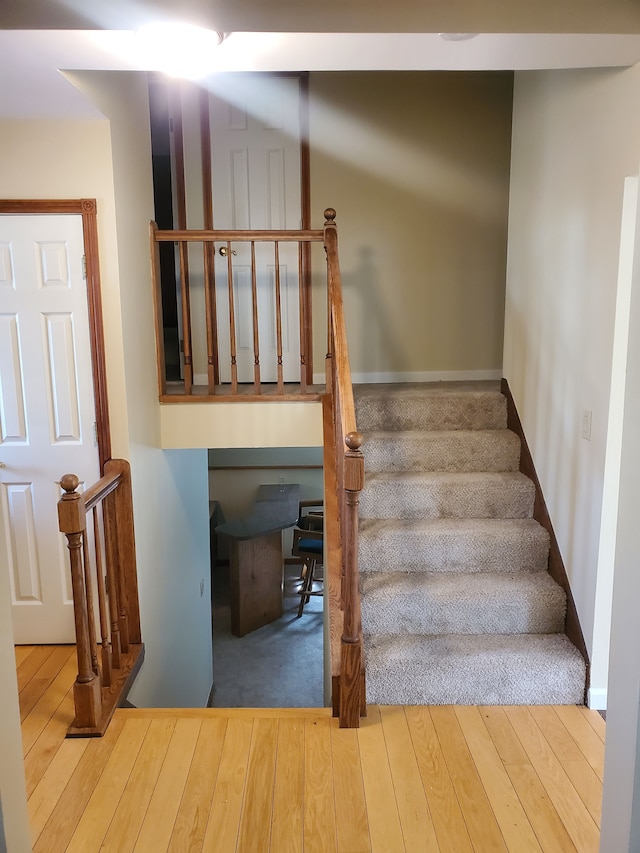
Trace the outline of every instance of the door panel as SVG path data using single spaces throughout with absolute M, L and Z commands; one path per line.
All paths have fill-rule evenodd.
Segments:
M 210 103 L 212 154 L 212 185 L 215 228 L 220 229 L 299 229 L 301 224 L 300 141 L 300 78 L 234 75 L 219 75 Z M 272 382 L 277 380 L 275 269 L 273 244 L 255 244 L 261 381 Z M 233 290 L 239 382 L 253 382 L 254 359 L 250 245 L 235 243 L 233 261 Z M 300 381 L 298 257 L 297 245 L 282 244 L 280 250 L 281 304 L 283 344 L 283 369 L 285 381 Z M 221 381 L 228 382 L 231 376 L 230 363 L 228 273 L 227 260 L 217 254 L 215 263 Z
M 1 215 L 0 220 L 0 464 L 0 563 L 0 570 L 9 572 L 13 602 L 14 639 L 18 643 L 62 643 L 75 641 L 67 551 L 64 537 L 58 532 L 57 505 L 61 475 L 75 472 L 84 484 L 99 479 L 99 462 L 94 432 L 95 412 L 86 289 L 83 274 L 83 237 L 81 215 Z

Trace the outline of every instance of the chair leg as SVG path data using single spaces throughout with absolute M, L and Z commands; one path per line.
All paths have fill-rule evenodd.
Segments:
M 299 591 L 300 597 L 300 602 L 298 610 L 297 618 L 301 618 L 305 604 L 310 600 L 309 592 L 312 588 L 314 572 L 316 562 L 315 559 L 310 559 L 306 567 L 306 572 L 304 575 L 303 583 Z

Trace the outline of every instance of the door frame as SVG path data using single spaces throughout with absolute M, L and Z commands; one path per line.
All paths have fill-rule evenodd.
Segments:
M 104 465 L 111 457 L 111 440 L 107 388 L 103 322 L 98 249 L 97 206 L 95 199 L 42 200 L 34 199 L 0 199 L 0 214 L 50 215 L 63 214 L 81 215 L 82 219 L 86 274 L 85 279 L 86 283 L 93 383 L 96 423 L 96 434 L 100 473 L 104 473 Z

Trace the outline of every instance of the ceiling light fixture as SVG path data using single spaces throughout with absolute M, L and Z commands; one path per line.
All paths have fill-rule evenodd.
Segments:
M 145 67 L 178 77 L 194 80 L 202 79 L 215 70 L 219 64 L 215 50 L 232 34 L 210 30 L 189 24 L 174 23 L 153 24 L 142 27 L 137 31 L 138 48 Z

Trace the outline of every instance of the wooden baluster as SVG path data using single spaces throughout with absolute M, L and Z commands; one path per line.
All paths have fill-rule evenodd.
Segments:
M 103 500 L 103 516 L 105 535 L 105 547 L 107 586 L 107 591 L 109 606 L 110 630 L 111 637 L 112 669 L 120 669 L 122 665 L 122 649 L 119 624 L 118 584 L 117 580 L 118 548 L 117 524 L 115 509 L 115 495 L 112 493 Z
M 259 344 L 258 309 L 256 264 L 255 253 L 255 241 L 251 241 L 251 276 L 252 296 L 253 318 L 254 360 L 254 388 L 256 395 L 261 395 L 261 384 L 260 365 Z
M 92 669 L 84 575 L 82 563 L 82 540 L 86 525 L 86 515 L 83 498 L 76 490 L 79 484 L 79 478 L 72 474 L 62 476 L 61 485 L 65 493 L 58 502 L 59 530 L 66 535 L 70 558 L 74 608 L 78 673 L 74 686 L 75 725 L 79 727 L 97 727 L 102 715 L 102 701 L 100 681 Z
M 299 302 L 300 370 L 300 383 L 302 393 L 306 392 L 307 386 L 307 376 L 306 355 L 308 343 L 307 338 L 306 313 L 306 299 L 303 248 L 303 241 L 298 241 L 298 271 L 299 293 Z
M 94 507 L 92 512 L 93 516 L 93 524 L 96 553 L 96 569 L 99 613 L 101 636 L 102 685 L 106 687 L 110 686 L 112 682 L 112 659 L 108 633 L 108 620 L 106 602 L 106 595 L 102 554 L 102 542 L 97 507 Z
M 218 359 L 216 338 L 217 324 L 217 312 L 215 292 L 215 245 L 211 242 L 203 242 L 204 262 L 205 317 L 206 324 L 208 393 L 213 395 L 218 381 Z
M 156 334 L 156 351 L 158 386 L 160 396 L 166 394 L 166 360 L 164 340 L 164 328 L 162 300 L 162 288 L 160 266 L 160 253 L 159 244 L 156 239 L 157 224 L 153 221 L 150 226 L 151 253 L 152 275 L 154 294 L 154 314 Z
M 118 561 L 120 617 L 119 623 L 121 635 L 126 630 L 126 649 L 123 644 L 123 650 L 128 651 L 129 643 L 138 644 L 142 642 L 141 635 L 134 524 L 130 465 L 126 460 L 113 459 L 105 463 L 105 474 L 109 475 L 115 472 L 120 473 L 120 483 L 114 494 L 114 502 L 118 536 L 117 544 L 118 552 Z
M 230 345 L 231 367 L 231 380 L 232 392 L 236 395 L 238 387 L 237 366 L 236 335 L 235 316 L 233 277 L 232 252 L 231 243 L 227 240 L 227 259 L 228 281 L 229 314 L 230 324 Z
M 93 598 L 93 587 L 91 575 L 91 562 L 86 529 L 82 539 L 84 577 L 86 601 L 88 618 L 88 627 L 92 668 L 95 674 L 100 678 L 100 669 L 98 664 L 96 631 L 95 626 L 95 614 Z
M 361 710 L 361 696 L 362 650 L 360 632 L 361 625 L 358 568 L 358 510 L 360 493 L 364 485 L 364 460 L 360 448 L 364 437 L 359 432 L 350 432 L 345 439 L 348 450 L 344 455 L 345 470 L 344 489 L 346 501 L 346 509 L 343 542 L 343 550 L 346 554 L 346 563 L 344 601 L 344 617 L 341 650 L 340 727 L 358 727 Z
M 184 378 L 185 395 L 189 396 L 192 392 L 193 380 L 192 340 L 191 328 L 190 305 L 189 269 L 188 260 L 188 249 L 186 241 L 179 241 L 179 258 L 181 293 L 182 325 L 183 340 Z
M 283 379 L 283 358 L 282 335 L 281 298 L 280 273 L 279 250 L 279 244 L 276 240 L 274 244 L 275 264 L 275 288 L 276 332 L 277 366 L 277 380 L 278 390 L 280 394 L 284 394 Z

